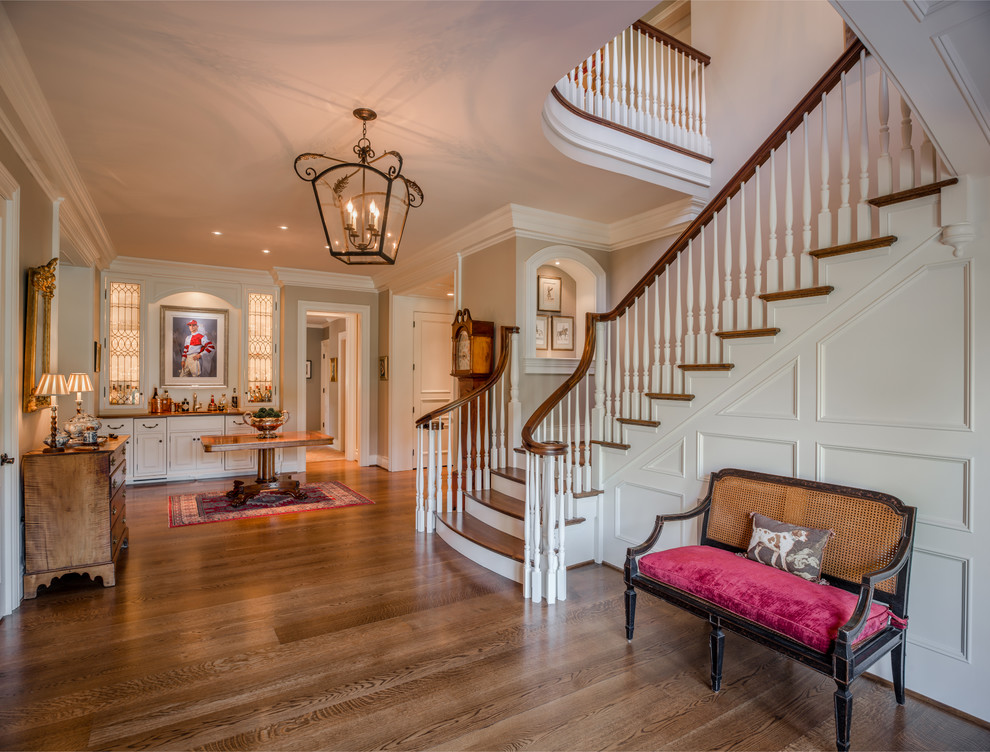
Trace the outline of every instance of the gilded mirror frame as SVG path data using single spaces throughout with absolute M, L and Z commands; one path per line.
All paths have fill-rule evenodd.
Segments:
M 50 372 L 52 302 L 55 291 L 55 273 L 58 257 L 55 257 L 45 265 L 28 269 L 26 305 L 25 336 L 25 346 L 23 368 L 23 408 L 25 412 L 32 412 L 51 406 L 51 396 L 35 396 L 34 391 L 40 374 Z

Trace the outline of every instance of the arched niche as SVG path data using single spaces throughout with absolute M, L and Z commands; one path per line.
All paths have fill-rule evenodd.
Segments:
M 532 255 L 519 267 L 521 278 L 517 279 L 517 288 L 524 293 L 517 297 L 517 321 L 521 322 L 520 347 L 526 373 L 555 373 L 568 374 L 573 372 L 584 348 L 585 336 L 585 313 L 606 310 L 606 272 L 590 254 L 575 247 L 563 245 L 553 245 L 542 249 Z M 575 281 L 574 342 L 574 357 L 538 357 L 534 339 L 534 331 L 537 313 L 537 282 L 538 270 L 543 266 L 555 266 Z

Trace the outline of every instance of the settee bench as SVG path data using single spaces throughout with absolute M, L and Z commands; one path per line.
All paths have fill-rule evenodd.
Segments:
M 903 705 L 908 587 L 916 510 L 889 494 L 737 469 L 725 469 L 712 474 L 707 497 L 690 512 L 658 516 L 652 533 L 641 545 L 628 549 L 625 567 L 626 637 L 633 638 L 637 591 L 648 593 L 710 621 L 711 687 L 720 691 L 725 629 L 731 630 L 834 679 L 834 704 L 837 750 L 849 750 L 852 706 L 851 682 L 890 651 L 895 699 Z M 688 520 L 701 516 L 700 544 L 655 551 L 666 522 Z M 820 565 L 821 582 L 796 567 L 809 560 Z M 810 536 L 825 540 L 823 553 L 801 548 Z M 782 533 L 759 529 L 754 537 L 754 512 L 759 523 Z

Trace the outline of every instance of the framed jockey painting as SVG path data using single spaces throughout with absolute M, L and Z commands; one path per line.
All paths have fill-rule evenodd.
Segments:
M 185 308 L 161 306 L 161 387 L 227 387 L 227 357 L 228 311 L 221 309 Z

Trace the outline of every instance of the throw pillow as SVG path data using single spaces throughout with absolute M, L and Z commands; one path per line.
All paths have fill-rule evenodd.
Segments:
M 777 521 L 753 511 L 751 515 L 753 522 L 753 530 L 746 557 L 797 575 L 811 581 L 819 581 L 824 549 L 827 542 L 834 535 L 833 531 L 797 526 Z

